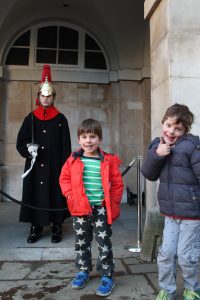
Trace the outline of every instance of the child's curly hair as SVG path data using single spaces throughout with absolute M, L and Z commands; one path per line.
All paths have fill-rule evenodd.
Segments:
M 168 108 L 162 120 L 162 125 L 168 117 L 176 117 L 176 124 L 180 123 L 184 126 L 185 130 L 185 131 L 187 134 L 190 130 L 194 120 L 194 115 L 189 109 L 186 105 L 178 104 L 176 103 Z

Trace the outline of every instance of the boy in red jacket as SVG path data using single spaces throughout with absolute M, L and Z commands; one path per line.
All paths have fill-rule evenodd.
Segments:
M 119 217 L 120 211 L 120 205 L 123 189 L 123 183 L 121 174 L 119 168 L 121 162 L 118 156 L 103 152 L 99 147 L 102 140 L 102 130 L 101 125 L 97 120 L 91 119 L 85 119 L 79 126 L 77 131 L 78 141 L 81 147 L 77 152 L 73 152 L 64 165 L 61 172 L 60 179 L 60 184 L 63 195 L 66 197 L 69 210 L 73 218 L 73 226 L 75 234 L 75 243 L 76 265 L 79 271 L 76 275 L 71 284 L 73 289 L 80 289 L 84 287 L 89 278 L 89 273 L 92 269 L 91 244 L 93 237 L 93 231 L 98 247 L 99 253 L 97 263 L 97 269 L 102 276 L 101 283 L 97 289 L 96 294 L 100 296 L 106 296 L 110 295 L 115 283 L 112 277 L 114 270 L 114 265 L 111 238 L 112 231 L 110 226 L 114 220 Z

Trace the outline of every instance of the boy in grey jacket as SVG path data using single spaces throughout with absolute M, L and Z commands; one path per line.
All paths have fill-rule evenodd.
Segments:
M 144 177 L 151 181 L 160 180 L 158 192 L 158 200 L 161 214 L 165 216 L 165 224 L 163 232 L 163 236 L 162 245 L 160 246 L 157 260 L 159 272 L 159 285 L 161 290 L 156 299 L 157 300 L 170 300 L 175 299 L 176 285 L 176 258 L 178 258 L 178 262 L 183 276 L 185 289 L 183 297 L 184 300 L 200 299 L 199 265 L 200 257 L 200 144 L 199 137 L 188 133 L 194 120 L 194 116 L 187 106 L 179 104 L 175 104 L 167 109 L 162 121 L 162 137 L 154 139 L 151 144 L 141 170 Z

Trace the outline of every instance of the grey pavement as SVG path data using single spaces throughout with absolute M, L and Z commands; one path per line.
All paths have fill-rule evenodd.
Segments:
M 0 257 L 0 299 L 5 300 L 39 299 L 52 300 L 73 300 L 77 299 L 86 300 L 93 300 L 103 298 L 95 295 L 95 291 L 100 281 L 99 275 L 95 269 L 97 254 L 97 249 L 95 243 L 93 249 L 93 262 L 94 268 L 90 275 L 90 279 L 83 290 L 73 290 L 70 285 L 70 282 L 77 271 L 74 265 L 74 238 L 71 218 L 66 221 L 63 229 L 63 239 L 61 243 L 57 244 L 52 244 L 50 238 L 50 229 L 46 227 L 40 240 L 34 244 L 27 244 L 26 239 L 28 234 L 29 224 L 22 223 L 18 223 L 19 207 L 17 204 L 5 201 L 0 203 L 0 236 L 1 240 Z M 157 267 L 156 263 L 145 262 L 140 259 L 139 253 L 133 252 L 133 248 L 137 247 L 138 242 L 137 231 L 137 207 L 134 205 L 121 204 L 121 216 L 113 225 L 113 251 L 116 265 L 114 278 L 116 282 L 116 286 L 111 295 L 105 298 L 116 300 L 143 299 L 154 300 L 159 289 L 157 281 Z M 179 272 L 177 280 L 178 285 L 177 300 L 182 300 L 183 284 Z M 143 220 L 145 217 L 145 211 L 143 211 Z

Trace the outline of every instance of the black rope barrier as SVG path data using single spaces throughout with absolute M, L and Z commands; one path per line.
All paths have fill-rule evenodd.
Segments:
M 56 209 L 50 208 L 52 209 L 37 207 L 24 203 L 21 201 L 15 199 L 6 193 L 4 191 L 0 190 L 0 194 L 2 195 L 13 202 L 20 205 L 31 209 L 43 211 L 48 211 L 52 212 L 65 211 L 67 210 L 67 207 L 60 208 Z M 122 173 L 122 176 L 124 176 L 129 170 L 132 166 L 136 159 L 134 158 L 131 162 L 125 169 Z
M 1 194 L 8 199 L 20 205 L 31 209 L 43 211 L 51 211 L 51 212 L 55 211 L 56 212 L 61 211 L 65 211 L 67 210 L 66 206 L 65 208 L 54 209 L 50 209 L 37 207 L 24 203 L 21 201 L 17 200 L 10 196 L 6 193 L 1 190 L 0 189 L 0 194 Z

